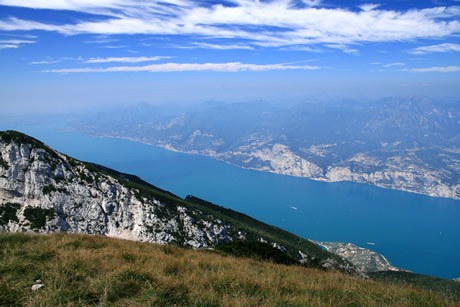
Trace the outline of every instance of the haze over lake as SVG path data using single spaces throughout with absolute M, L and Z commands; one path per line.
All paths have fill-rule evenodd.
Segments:
M 460 223 L 460 201 L 433 197 L 398 191 L 388 190 L 361 184 L 344 182 L 336 183 L 327 183 L 292 177 L 241 169 L 209 158 L 167 151 L 163 149 L 127 140 L 91 137 L 63 130 L 64 124 L 44 125 L 11 125 L 1 124 L 0 129 L 16 129 L 39 139 L 55 149 L 81 160 L 93 162 L 128 173 L 134 174 L 155 185 L 182 197 L 190 194 L 247 214 L 255 218 L 290 231 L 302 237 L 316 240 L 350 242 L 382 253 L 393 265 L 419 273 L 449 278 L 460 277 Z

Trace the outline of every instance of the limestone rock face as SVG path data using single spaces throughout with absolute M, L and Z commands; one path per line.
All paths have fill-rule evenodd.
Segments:
M 246 240 L 256 235 L 224 221 L 206 212 L 206 207 L 194 207 L 191 202 L 185 201 L 167 192 L 151 186 L 134 176 L 120 173 L 98 165 L 82 162 L 55 151 L 37 140 L 17 132 L 0 132 L 0 232 L 34 232 L 39 233 L 62 232 L 95 235 L 101 235 L 139 241 L 163 244 L 173 243 L 187 247 L 201 248 L 235 240 Z M 285 253 L 293 252 L 301 263 L 310 264 L 314 258 L 290 245 L 290 250 L 275 240 L 258 237 L 259 241 L 269 244 Z M 351 266 L 344 267 L 334 263 L 333 269 L 355 275 L 359 273 Z M 286 153 L 284 148 L 275 149 L 282 153 Z
M 198 210 L 185 208 L 170 202 L 161 201 L 152 197 L 144 197 L 138 189 L 128 187 L 119 179 L 101 171 L 91 170 L 86 164 L 54 151 L 44 145 L 40 146 L 24 143 L 10 142 L 0 139 L 0 231 L 32 231 L 41 233 L 54 232 L 64 232 L 101 235 L 157 243 L 175 243 L 198 248 L 232 240 L 229 230 L 230 226 L 217 219 Z

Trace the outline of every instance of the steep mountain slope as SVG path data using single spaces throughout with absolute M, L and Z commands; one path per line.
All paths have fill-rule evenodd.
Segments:
M 238 212 L 220 207 L 192 196 L 183 200 L 172 194 L 157 188 L 134 176 L 121 173 L 98 165 L 82 162 L 55 151 L 35 139 L 15 131 L 0 132 L 0 228 L 2 232 L 31 231 L 40 233 L 59 232 L 99 235 L 163 244 L 170 243 L 188 247 L 209 247 L 220 243 L 241 240 L 266 242 L 306 265 L 338 270 L 354 275 L 361 275 L 351 264 L 338 256 L 327 252 L 315 244 L 275 227 L 267 225 Z
M 82 133 L 98 136 L 127 138 L 177 151 L 204 155 L 246 168 L 325 181 L 351 181 L 372 184 L 378 186 L 436 196 L 460 199 L 460 153 L 458 149 L 460 138 L 460 111 L 458 103 L 449 104 L 437 102 L 425 96 L 416 96 L 409 98 L 397 97 L 371 103 L 345 101 L 340 103 L 322 104 L 317 103 L 286 106 L 275 106 L 267 104 L 230 104 L 206 103 L 190 106 L 153 106 L 141 104 L 130 107 L 122 111 L 101 113 L 74 121 L 71 125 Z

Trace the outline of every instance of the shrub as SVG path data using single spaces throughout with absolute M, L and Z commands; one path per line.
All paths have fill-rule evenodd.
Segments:
M 7 222 L 11 221 L 18 222 L 18 219 L 16 213 L 20 206 L 19 204 L 9 203 L 4 203 L 0 208 L 0 225 L 4 225 L 9 223 Z
M 27 220 L 31 223 L 30 225 L 32 229 L 39 229 L 46 225 L 47 219 L 52 219 L 55 215 L 54 208 L 52 208 L 46 209 L 29 207 L 24 210 L 24 215 Z
M 232 241 L 234 242 L 224 243 L 216 246 L 215 249 L 219 250 L 225 254 L 232 255 L 237 257 L 241 257 L 250 258 L 257 260 L 268 261 L 280 264 L 293 265 L 298 263 L 298 262 L 279 250 L 266 243 L 257 242 L 237 241 Z

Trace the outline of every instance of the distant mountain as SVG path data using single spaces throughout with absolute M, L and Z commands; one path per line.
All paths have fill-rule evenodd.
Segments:
M 250 242 L 263 242 L 281 251 L 300 265 L 338 271 L 357 276 L 362 275 L 351 263 L 336 255 L 326 251 L 317 245 L 273 226 L 268 225 L 232 210 L 223 208 L 192 196 L 183 199 L 147 183 L 135 176 L 121 173 L 99 165 L 82 162 L 55 151 L 36 139 L 15 131 L 0 132 L 0 232 L 36 232 L 40 233 L 61 232 L 81 234 L 101 235 L 151 243 L 170 244 L 193 248 L 210 247 L 223 243 L 239 241 Z
M 441 103 L 424 96 L 415 96 L 411 98 L 390 98 L 368 104 L 349 101 L 326 104 L 313 103 L 293 105 L 284 107 L 261 103 L 241 104 L 205 103 L 191 106 L 138 104 L 122 111 L 102 113 L 73 121 L 70 125 L 82 133 L 97 136 L 127 138 L 177 151 L 205 155 L 240 167 L 326 181 L 351 181 L 371 184 L 382 187 L 456 199 L 460 198 L 460 105 Z

